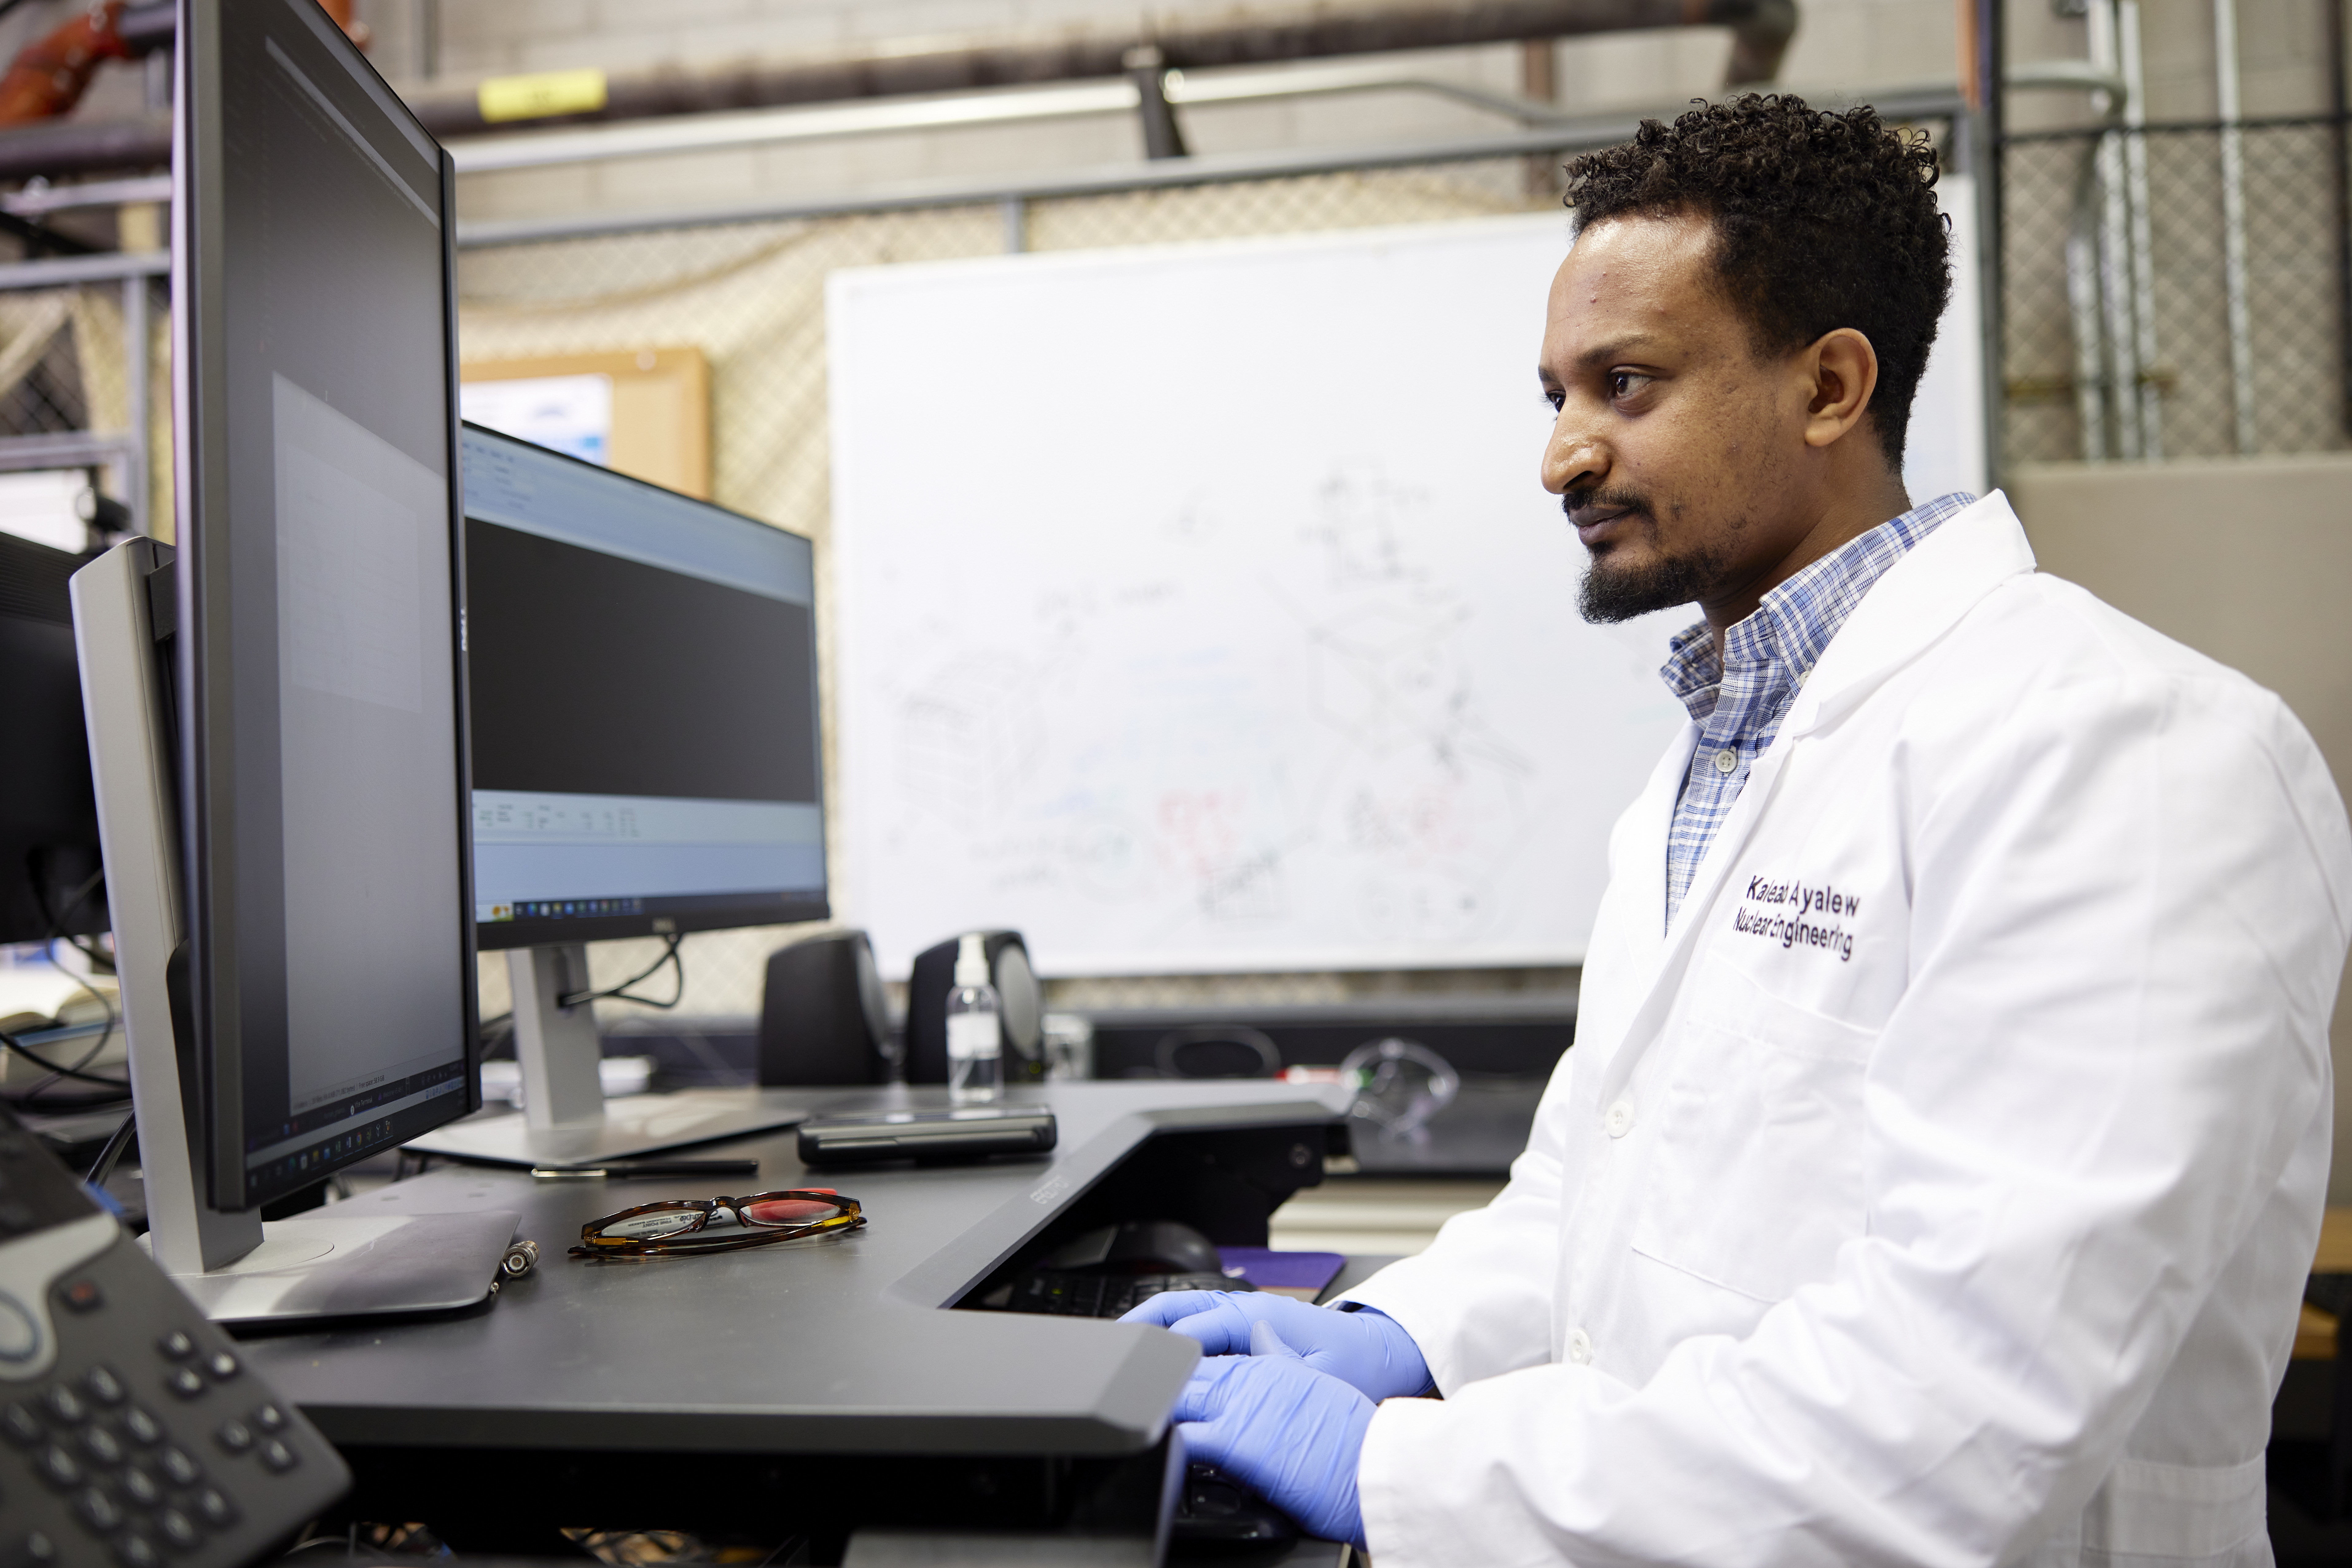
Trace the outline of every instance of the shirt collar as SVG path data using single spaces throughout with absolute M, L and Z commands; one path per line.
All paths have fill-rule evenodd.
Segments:
M 1757 610 L 1726 632 L 1724 657 L 1718 658 L 1703 618 L 1672 637 L 1661 677 L 1695 721 L 1704 724 L 1715 710 L 1727 665 L 1738 668 L 1778 665 L 1789 674 L 1791 685 L 1801 685 L 1871 585 L 1916 544 L 1976 500 L 1967 492 L 1952 492 L 1916 506 L 1802 568 L 1762 596 Z

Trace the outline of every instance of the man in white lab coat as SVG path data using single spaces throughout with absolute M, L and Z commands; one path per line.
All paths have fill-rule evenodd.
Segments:
M 2044 575 L 2002 496 L 1910 501 L 1899 466 L 1910 404 L 1949 283 L 1930 151 L 1858 111 L 1752 98 L 1701 109 L 1570 167 L 1579 237 L 1552 289 L 1539 364 L 1558 417 L 1542 468 L 1591 556 L 1582 610 L 1603 620 L 1696 601 L 1705 618 L 1673 642 L 1664 679 L 1692 720 L 1611 836 L 1611 874 L 1584 972 L 1580 1024 L 1503 1194 L 1328 1310 L 1268 1297 L 1187 1292 L 1138 1309 L 1208 1352 L 1175 1413 L 1192 1447 L 1329 1537 L 1367 1542 L 1380 1568 L 1437 1563 L 2267 1564 L 2263 1454 L 2318 1227 L 2331 1147 L 2327 1026 L 2352 921 L 2352 834 L 2322 759 L 2275 696 Z

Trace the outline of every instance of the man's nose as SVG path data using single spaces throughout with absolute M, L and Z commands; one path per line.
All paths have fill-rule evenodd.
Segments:
M 1547 443 L 1542 458 L 1541 473 L 1544 488 L 1553 494 L 1563 494 L 1573 488 L 1596 486 L 1605 482 L 1609 460 L 1605 445 L 1577 416 L 1572 407 L 1562 411 Z

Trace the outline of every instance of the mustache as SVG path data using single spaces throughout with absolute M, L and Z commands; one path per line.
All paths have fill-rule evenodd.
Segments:
M 1604 509 L 1650 515 L 1645 499 L 1630 489 L 1589 486 L 1568 489 L 1561 495 L 1562 511 L 1572 521 L 1579 510 Z

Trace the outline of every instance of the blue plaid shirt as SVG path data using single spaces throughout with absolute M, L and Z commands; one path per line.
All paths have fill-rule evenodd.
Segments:
M 1867 591 L 1906 552 L 1976 498 L 1957 491 L 1927 501 L 1860 536 L 1797 573 L 1764 595 L 1757 611 L 1727 630 L 1719 661 L 1704 620 L 1675 636 L 1661 677 L 1702 729 L 1672 819 L 1667 849 L 1666 914 L 1670 924 L 1715 834 L 1736 802 L 1756 760 L 1763 754 L 1805 679 Z

